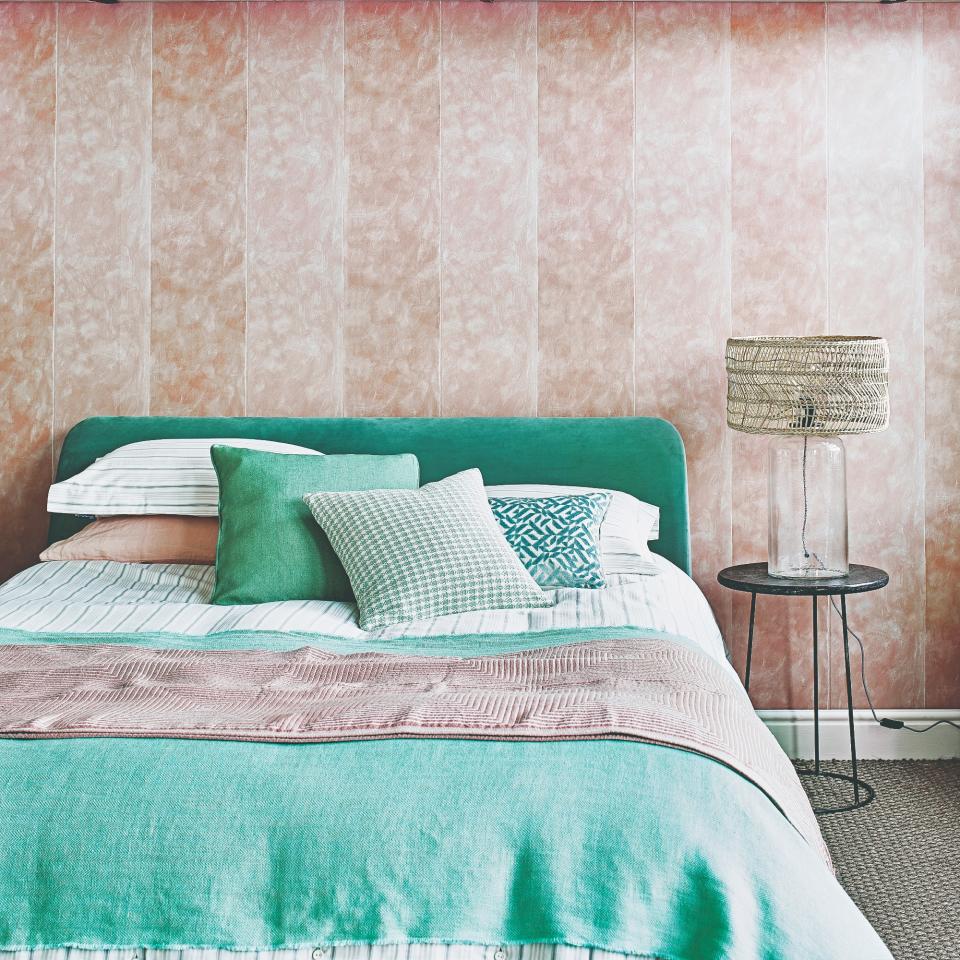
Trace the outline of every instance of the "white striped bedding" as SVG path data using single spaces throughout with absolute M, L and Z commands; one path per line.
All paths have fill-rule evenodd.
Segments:
M 568 627 L 633 625 L 685 636 L 719 661 L 727 663 L 723 641 L 706 599 L 690 578 L 661 557 L 654 558 L 661 572 L 655 576 L 612 576 L 604 590 L 555 590 L 556 603 L 551 607 L 527 611 L 485 611 L 418 622 L 366 634 L 357 627 L 355 605 L 335 602 L 297 601 L 233 607 L 209 605 L 214 575 L 213 566 L 170 564 L 127 564 L 105 561 L 52 561 L 29 568 L 0 587 L 0 627 L 45 632 L 159 632 L 201 635 L 227 630 L 280 630 L 378 638 L 454 634 L 528 632 Z M 309 960 L 616 960 L 620 955 L 592 949 L 549 944 L 509 945 L 394 944 L 245 951 L 194 948 L 158 950 L 134 946 L 104 950 L 74 947 L 0 951 L 0 960 Z
M 353 637 L 394 638 L 408 636 L 535 632 L 568 627 L 634 625 L 688 637 L 717 659 L 726 659 L 721 635 L 706 600 L 691 579 L 662 557 L 654 559 L 661 572 L 655 576 L 610 576 L 607 588 L 596 590 L 563 589 L 552 591 L 556 603 L 542 609 L 482 611 L 412 622 L 366 634 L 359 628 L 354 604 L 320 601 L 291 601 L 241 606 L 209 605 L 214 576 L 213 566 L 173 564 L 131 564 L 108 561 L 50 561 L 27 569 L 0 587 L 0 627 L 52 633 L 155 632 L 201 635 L 230 630 L 282 630 Z

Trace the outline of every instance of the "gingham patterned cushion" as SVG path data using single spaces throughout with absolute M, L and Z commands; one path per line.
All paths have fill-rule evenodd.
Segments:
M 535 583 L 505 539 L 487 501 L 480 472 L 474 468 L 412 491 L 394 490 L 307 494 L 304 499 L 344 566 L 358 602 L 361 629 L 370 630 L 401 622 L 485 609 L 546 607 L 553 602 Z
M 600 526 L 611 499 L 609 492 L 536 498 L 518 497 L 488 497 L 491 508 L 508 541 L 538 585 L 553 588 L 603 588 L 606 584 L 601 561 L 600 540 Z

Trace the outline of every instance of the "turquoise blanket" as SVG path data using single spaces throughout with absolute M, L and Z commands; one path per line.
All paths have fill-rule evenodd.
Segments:
M 816 855 L 761 791 L 728 768 L 701 756 L 665 747 L 621 741 L 535 742 L 400 740 L 308 745 L 107 739 L 0 742 L 0 949 L 45 946 L 203 946 L 244 949 L 340 943 L 448 942 L 503 944 L 541 942 L 587 946 L 670 960 L 889 960 L 889 953 Z M 308 642 L 331 650 L 359 649 L 361 641 L 287 634 L 238 633 L 199 638 L 164 635 L 42 635 L 0 630 L 0 642 L 121 642 L 142 645 L 286 648 Z M 637 633 L 624 629 L 416 640 L 418 651 L 472 655 Z

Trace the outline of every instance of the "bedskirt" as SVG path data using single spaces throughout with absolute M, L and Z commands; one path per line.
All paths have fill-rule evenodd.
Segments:
M 419 944 L 312 946 L 289 949 L 247 951 L 195 948 L 171 949 L 129 949 L 51 948 L 0 952 L 0 960 L 622 960 L 624 954 L 586 948 L 547 944 L 502 945 L 444 944 Z

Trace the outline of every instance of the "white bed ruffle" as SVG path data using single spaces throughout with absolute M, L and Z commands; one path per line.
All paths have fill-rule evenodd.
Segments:
M 449 944 L 395 944 L 391 945 L 356 945 L 249 951 L 208 948 L 165 949 L 121 948 L 102 950 L 83 948 L 37 948 L 30 950 L 0 951 L 0 960 L 621 960 L 625 955 L 587 948 L 548 944 L 501 945 Z

